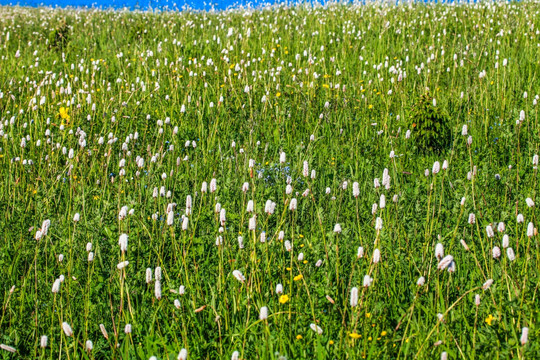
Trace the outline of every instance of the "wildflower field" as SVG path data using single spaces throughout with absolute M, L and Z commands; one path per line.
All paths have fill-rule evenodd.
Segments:
M 277 6 L 221 11 L 146 12 L 0 7 L 0 359 L 445 359 L 500 358 L 534 359 L 540 357 L 540 253 L 537 212 L 540 76 L 540 2 L 523 1 L 464 4 L 390 4 L 384 3 Z

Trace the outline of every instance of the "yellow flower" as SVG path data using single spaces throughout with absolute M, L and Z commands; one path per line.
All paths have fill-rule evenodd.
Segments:
M 64 107 L 61 107 L 59 110 L 59 114 L 58 114 L 61 118 L 61 119 L 69 121 L 70 119 L 70 115 L 68 113 L 68 109 Z
M 350 333 L 349 336 L 354 339 L 357 339 L 361 337 L 361 335 L 356 333 Z
M 329 345 L 333 345 L 334 343 L 333 339 L 332 341 L 331 339 L 329 342 Z
M 366 318 L 370 318 L 371 316 L 371 314 L 370 313 L 366 313 L 365 317 L 366 315 Z
M 280 296 L 279 301 L 282 304 L 284 304 L 289 301 L 289 296 L 285 294 Z
M 276 97 L 280 97 L 281 95 L 280 91 L 279 93 L 278 91 L 276 94 Z
M 492 321 L 495 319 L 491 313 L 485 320 L 486 323 L 490 326 L 492 325 Z
M 300 334 L 296 336 L 297 341 L 298 340 L 301 340 L 303 338 L 302 335 L 301 336 Z
M 303 279 L 303 275 L 301 274 L 298 275 L 293 278 L 294 281 L 298 281 Z
M 381 334 L 381 336 L 386 336 L 387 334 L 387 332 L 386 331 L 382 331 Z
M 287 271 L 291 271 L 291 268 L 289 267 L 286 268 Z
M 306 260 L 304 260 L 303 263 L 306 264 L 309 262 Z

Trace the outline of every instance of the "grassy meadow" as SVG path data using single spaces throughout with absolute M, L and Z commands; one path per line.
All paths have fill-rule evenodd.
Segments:
M 395 5 L 384 3 L 277 6 L 222 11 L 146 12 L 9 7 L 0 7 L 0 359 L 477 359 L 540 358 L 540 251 L 536 199 L 538 184 L 540 69 L 540 2 L 523 1 L 441 5 L 420 3 Z

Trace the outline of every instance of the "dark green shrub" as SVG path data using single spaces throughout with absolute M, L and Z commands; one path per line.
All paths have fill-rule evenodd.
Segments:
M 425 152 L 439 152 L 448 147 L 451 143 L 451 130 L 449 126 L 449 119 L 442 109 L 433 105 L 433 98 L 427 93 L 419 97 L 420 98 L 412 108 L 409 114 L 409 124 L 412 131 L 412 136 L 415 140 L 418 150 Z
M 70 35 L 70 26 L 64 22 L 57 27 L 57 28 L 50 32 L 48 40 L 49 40 L 49 44 L 50 48 L 61 51 L 65 48 L 69 41 Z

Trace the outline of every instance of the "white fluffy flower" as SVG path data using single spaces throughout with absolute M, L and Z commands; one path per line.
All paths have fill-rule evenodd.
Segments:
M 266 320 L 268 317 L 268 308 L 266 306 L 262 306 L 260 310 L 259 317 L 260 320 Z
M 490 238 L 494 237 L 494 233 L 493 228 L 489 225 L 487 226 L 486 227 L 486 232 L 488 237 Z
M 379 231 L 382 230 L 383 225 L 383 221 L 382 218 L 378 217 L 376 219 L 375 226 L 375 230 Z
M 73 331 L 71 327 L 67 322 L 63 322 L 62 324 L 62 328 L 66 336 L 71 337 L 73 335 Z
M 357 287 L 353 287 L 351 290 L 350 297 L 350 303 L 351 307 L 356 307 L 358 304 L 358 289 Z
M 380 262 L 381 254 L 380 256 L 380 251 L 378 248 L 374 250 L 372 258 L 372 262 L 375 264 L 379 263 Z
M 128 248 L 128 235 L 126 234 L 121 234 L 119 238 L 119 245 L 122 253 L 126 252 Z
M 494 282 L 493 279 L 489 279 L 482 285 L 482 289 L 485 290 L 489 289 L 489 288 L 493 283 Z
M 353 195 L 356 199 L 360 195 L 360 191 L 358 182 L 354 182 L 353 185 Z
M 365 275 L 363 281 L 363 285 L 364 287 L 368 287 L 371 286 L 372 282 L 373 282 L 373 278 L 370 277 L 370 275 Z
M 313 323 L 311 325 L 310 323 L 310 328 L 319 335 L 322 335 L 323 331 L 322 328 L 317 325 Z
M 46 348 L 48 344 L 48 337 L 46 335 L 42 335 L 40 338 L 40 347 L 42 348 Z
M 447 255 L 439 262 L 438 267 L 439 270 L 443 270 L 449 267 L 453 261 L 453 256 L 451 255 Z
M 436 258 L 440 261 L 444 256 L 444 248 L 442 244 L 441 243 L 437 243 L 435 249 L 435 254 Z
M 243 283 L 245 280 L 245 278 L 243 274 L 238 270 L 234 270 L 232 273 L 235 278 L 239 281 Z
M 524 345 L 528 342 L 528 334 L 529 330 L 528 327 L 523 327 L 522 329 L 522 333 L 520 339 L 521 344 Z
M 507 247 L 507 256 L 510 261 L 514 261 L 515 259 L 515 254 L 513 249 L 509 247 L 508 249 Z
M 527 235 L 528 237 L 532 237 L 534 234 L 534 226 L 532 222 L 529 222 L 527 229 Z

